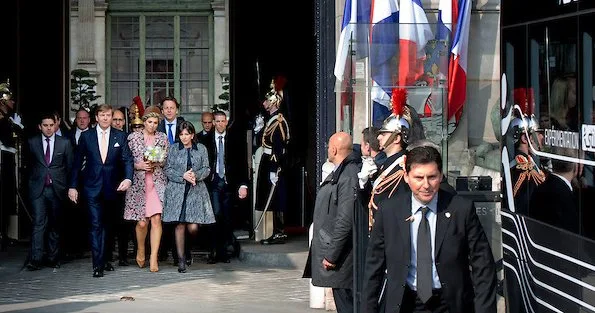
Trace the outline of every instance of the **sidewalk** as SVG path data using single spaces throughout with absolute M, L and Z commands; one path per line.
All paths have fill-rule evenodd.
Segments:
M 194 256 L 195 261 L 186 274 L 180 274 L 170 261 L 161 263 L 159 273 L 150 273 L 148 269 L 140 269 L 135 266 L 119 267 L 113 272 L 107 272 L 104 278 L 91 278 L 91 261 L 87 258 L 68 263 L 56 270 L 48 268 L 33 272 L 21 270 L 28 247 L 21 246 L 11 247 L 5 252 L 0 252 L 0 312 L 201 312 L 236 312 L 249 313 L 284 312 L 291 313 L 322 312 L 309 308 L 309 280 L 300 278 L 307 256 L 307 242 L 299 237 L 290 240 L 284 245 L 264 246 L 246 241 L 242 243 L 241 260 L 234 259 L 230 264 L 207 265 L 202 255 Z

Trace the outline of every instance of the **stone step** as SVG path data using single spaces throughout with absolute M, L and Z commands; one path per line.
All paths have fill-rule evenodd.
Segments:
M 239 257 L 241 262 L 251 265 L 278 268 L 284 268 L 303 269 L 306 265 L 309 249 L 307 236 L 303 235 L 289 235 L 285 244 L 263 245 L 259 242 L 249 239 L 240 240 L 241 249 Z

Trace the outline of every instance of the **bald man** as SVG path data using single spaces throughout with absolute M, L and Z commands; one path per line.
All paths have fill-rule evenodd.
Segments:
M 352 137 L 344 132 L 338 132 L 331 136 L 328 146 L 328 161 L 334 165 L 335 169 L 322 183 L 316 198 L 314 217 L 314 234 L 311 247 L 311 269 L 312 285 L 332 288 L 335 302 L 338 313 L 353 312 L 353 269 L 352 232 L 354 205 L 355 205 L 354 192 L 358 187 L 358 175 L 360 158 L 352 153 Z
M 213 113 L 209 112 L 203 112 L 201 116 L 201 123 L 203 127 L 203 130 L 197 134 L 197 138 L 198 142 L 203 144 L 205 145 L 205 147 L 208 142 L 209 135 L 211 134 L 214 128 L 214 122 L 213 124 L 214 118 L 214 117 Z

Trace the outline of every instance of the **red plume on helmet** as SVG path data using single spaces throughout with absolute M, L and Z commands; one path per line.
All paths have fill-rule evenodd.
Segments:
M 394 88 L 392 91 L 391 101 L 392 109 L 392 113 L 397 116 L 401 116 L 402 117 L 404 112 L 407 98 L 407 90 L 403 88 Z
M 527 97 L 527 89 L 525 88 L 517 88 L 513 90 L 513 92 L 514 104 L 519 106 L 523 115 L 529 115 L 529 105 Z
M 278 75 L 273 78 L 273 82 L 275 91 L 279 92 L 279 91 L 283 90 L 286 84 L 287 80 L 284 76 Z
M 135 103 L 137 107 L 139 114 L 142 117 L 144 114 L 144 109 L 145 109 L 141 99 L 139 96 L 135 96 L 133 99 L 133 103 Z

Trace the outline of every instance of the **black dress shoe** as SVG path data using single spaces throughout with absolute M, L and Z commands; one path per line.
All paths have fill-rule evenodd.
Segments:
M 59 261 L 48 261 L 47 266 L 51 268 L 58 269 L 61 267 L 61 262 Z
M 104 267 L 104 270 L 107 271 L 113 271 L 115 270 L 112 264 L 108 262 L 107 262 Z
M 36 271 L 42 269 L 42 268 L 39 262 L 31 261 L 26 264 L 26 266 L 27 270 L 32 271 Z
M 216 264 L 217 262 L 217 260 L 214 253 L 209 253 L 208 257 L 207 258 L 207 264 Z
M 129 266 L 129 264 L 127 260 L 123 259 L 122 259 L 118 261 L 118 265 L 121 266 Z
M 284 244 L 287 237 L 287 235 L 283 233 L 277 233 L 266 239 L 262 240 L 261 239 L 261 244 L 267 245 L 276 244 Z
M 191 266 L 193 262 L 193 260 L 191 256 L 190 258 L 185 260 L 185 262 L 187 266 Z
M 219 262 L 224 263 L 230 263 L 230 258 L 221 258 L 220 257 Z
M 93 277 L 98 278 L 103 277 L 104 275 L 104 271 L 101 269 L 97 268 L 93 270 Z

